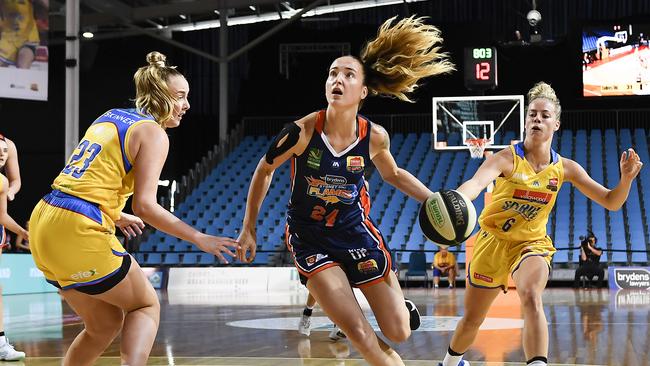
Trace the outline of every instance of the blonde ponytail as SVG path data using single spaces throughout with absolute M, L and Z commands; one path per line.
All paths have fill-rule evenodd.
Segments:
M 365 83 L 371 95 L 381 95 L 394 97 L 404 101 L 413 102 L 407 94 L 412 93 L 418 86 L 419 80 L 426 77 L 449 73 L 455 69 L 454 65 L 448 59 L 448 54 L 439 52 L 442 39 L 438 28 L 423 23 L 424 17 L 411 16 L 392 24 L 396 17 L 391 18 L 382 24 L 375 39 L 367 43 L 361 53 L 360 59 L 365 70 Z
M 166 63 L 166 56 L 156 51 L 148 53 L 146 58 L 148 65 L 139 68 L 134 75 L 134 80 L 136 88 L 136 94 L 135 103 L 137 108 L 152 115 L 159 124 L 164 127 L 164 122 L 172 118 L 175 98 L 170 92 L 167 82 L 171 76 L 178 75 L 183 76 L 180 72 L 176 70 L 175 66 L 168 66 Z

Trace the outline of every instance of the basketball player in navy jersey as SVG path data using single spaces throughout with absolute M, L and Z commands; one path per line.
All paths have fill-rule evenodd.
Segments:
M 369 95 L 384 95 L 410 101 L 405 93 L 412 92 L 421 78 L 453 71 L 453 66 L 439 50 L 440 34 L 435 27 L 423 24 L 422 19 L 411 17 L 393 24 L 394 18 L 387 21 L 380 27 L 377 37 L 366 45 L 360 57 L 346 56 L 336 59 L 331 65 L 325 85 L 325 92 L 328 103 L 327 109 L 312 113 L 285 127 L 272 143 L 266 154 L 260 161 L 251 181 L 242 231 L 239 237 L 238 259 L 248 263 L 254 258 L 256 246 L 255 225 L 261 204 L 269 188 L 274 170 L 291 158 L 292 193 L 287 216 L 288 245 L 302 280 L 329 318 L 341 328 L 353 345 L 371 365 L 403 365 L 400 356 L 376 336 L 357 303 L 351 287 L 359 287 L 367 299 L 384 336 L 394 342 L 403 342 L 419 324 L 419 316 L 413 303 L 405 300 L 394 271 L 388 247 L 382 235 L 369 217 L 369 195 L 364 186 L 364 171 L 371 160 L 384 180 L 421 203 L 433 193 L 412 175 L 397 166 L 389 150 L 389 137 L 385 129 L 358 114 L 361 103 Z

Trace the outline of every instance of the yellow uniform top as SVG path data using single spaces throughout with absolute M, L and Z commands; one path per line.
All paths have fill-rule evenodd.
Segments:
M 11 34 L 24 39 L 31 43 L 38 44 L 39 40 L 38 30 L 33 13 L 33 5 L 31 0 L 4 0 L 0 2 L 0 12 L 2 15 L 2 19 L 0 29 L 2 29 L 3 35 Z
M 90 126 L 65 167 L 54 181 L 52 188 L 97 204 L 102 211 L 114 220 L 118 219 L 128 197 L 133 193 L 134 185 L 134 175 L 132 171 L 132 158 L 128 152 L 128 142 L 134 127 L 143 123 L 156 123 L 151 116 L 142 114 L 134 109 L 112 109 L 102 115 Z
M 564 179 L 564 172 L 561 156 L 551 149 L 551 163 L 542 172 L 536 173 L 525 158 L 523 142 L 509 147 L 513 155 L 513 170 L 510 176 L 497 178 L 495 187 L 492 193 L 492 202 L 484 208 L 479 218 L 479 222 L 482 229 L 503 240 L 518 242 L 541 240 L 546 236 L 546 224 Z
M 453 253 L 449 252 L 447 252 L 447 256 L 443 257 L 441 252 L 437 252 L 434 257 L 434 267 L 441 267 L 452 266 L 452 267 L 456 265 L 456 259 Z

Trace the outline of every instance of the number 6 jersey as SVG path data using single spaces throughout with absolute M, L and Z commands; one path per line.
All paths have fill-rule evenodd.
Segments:
M 314 227 L 344 229 L 364 222 L 368 217 L 370 206 L 369 196 L 364 183 L 364 170 L 369 161 L 369 147 L 371 124 L 368 120 L 360 116 L 357 117 L 357 139 L 343 151 L 337 153 L 331 145 L 323 131 L 325 123 L 325 111 L 321 110 L 318 114 L 313 134 L 307 147 L 301 155 L 293 158 L 291 162 L 291 185 L 292 193 L 288 213 L 288 224 Z
M 134 109 L 112 109 L 97 118 L 88 129 L 64 168 L 54 181 L 52 188 L 88 201 L 98 204 L 100 209 L 112 219 L 117 220 L 129 196 L 133 193 L 134 185 L 134 176 L 132 172 L 132 159 L 127 148 L 130 135 L 134 127 L 143 123 L 156 123 L 152 116 L 143 114 Z

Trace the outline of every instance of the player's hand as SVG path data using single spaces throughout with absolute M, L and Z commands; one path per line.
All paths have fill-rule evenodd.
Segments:
M 202 251 L 212 254 L 219 258 L 222 263 L 228 264 L 230 262 L 224 257 L 223 253 L 235 258 L 238 256 L 230 249 L 238 249 L 238 244 L 234 239 L 226 237 L 219 237 L 205 234 L 201 234 L 196 244 Z
M 244 228 L 238 238 L 239 247 L 237 251 L 237 256 L 239 261 L 243 263 L 250 263 L 254 260 L 256 253 L 257 246 L 256 239 L 256 233 L 254 229 L 248 229 Z M 247 252 L 251 253 L 247 257 Z
M 127 239 L 130 239 L 142 234 L 142 230 L 145 226 L 144 222 L 137 216 L 124 213 L 121 213 L 119 219 L 115 221 L 115 225 L 120 229 Z
M 8 201 L 13 201 L 15 197 L 15 193 L 14 193 L 10 191 L 7 192 L 7 197 Z
M 621 155 L 620 163 L 621 177 L 630 180 L 634 179 L 640 171 L 643 165 L 637 153 L 631 147 Z

